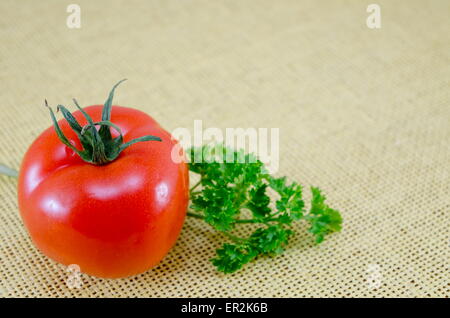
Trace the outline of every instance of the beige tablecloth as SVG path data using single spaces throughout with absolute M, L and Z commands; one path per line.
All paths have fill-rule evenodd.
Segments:
M 368 1 L 237 1 L 75 1 L 81 6 L 81 29 L 69 29 L 66 24 L 68 1 L 31 1 L 1 0 L 0 5 L 0 161 L 17 169 L 27 147 L 41 131 L 50 125 L 50 118 L 42 103 L 46 97 L 52 105 L 60 103 L 72 106 L 71 98 L 76 97 L 83 106 L 103 102 L 111 86 L 121 78 L 130 79 L 117 90 L 115 103 L 140 109 L 149 113 L 170 131 L 178 127 L 192 128 L 194 119 L 202 119 L 204 127 L 280 127 L 280 168 L 278 173 L 307 186 L 318 185 L 325 191 L 332 206 L 340 210 L 344 218 L 343 232 L 330 236 L 322 245 L 316 245 L 300 225 L 285 254 L 276 258 L 261 258 L 231 276 L 218 273 L 209 261 L 222 240 L 209 226 L 195 219 L 188 219 L 176 245 L 159 266 L 139 276 L 116 280 L 98 279 L 82 274 L 82 288 L 68 289 L 66 268 L 50 260 L 35 249 L 18 215 L 15 179 L 0 176 L 0 288 L 1 296 L 176 297 L 193 296 L 346 297 L 449 296 L 450 162 L 450 35 L 450 1 L 377 1 L 381 8 L 381 29 L 369 29 L 366 25 Z

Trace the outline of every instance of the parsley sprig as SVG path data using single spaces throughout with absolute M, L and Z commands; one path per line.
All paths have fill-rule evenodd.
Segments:
M 276 178 L 270 175 L 265 168 L 263 163 L 251 154 L 246 154 L 242 151 L 236 151 L 219 145 L 214 147 L 205 146 L 196 148 L 192 148 L 188 151 L 190 171 L 199 175 L 199 181 L 190 189 L 191 205 L 188 215 L 203 220 L 228 237 L 229 241 L 223 244 L 216 252 L 216 256 L 211 260 L 218 270 L 225 273 L 233 273 L 260 255 L 274 256 L 282 253 L 288 244 L 289 238 L 294 234 L 293 225 L 295 221 L 305 220 L 310 223 L 309 232 L 313 234 L 317 243 L 321 243 L 327 234 L 341 230 L 342 219 L 339 212 L 329 207 L 325 202 L 325 197 L 319 188 L 311 187 L 312 195 L 309 213 L 305 213 L 305 204 L 302 198 L 302 186 L 296 182 L 288 183 L 286 177 Z M 247 237 L 239 237 L 232 233 L 236 225 L 245 223 L 258 224 L 258 228 Z M 242 215 L 251 215 L 243 219 Z M 274 195 L 269 196 L 271 190 Z M 271 197 L 277 198 L 272 201 Z

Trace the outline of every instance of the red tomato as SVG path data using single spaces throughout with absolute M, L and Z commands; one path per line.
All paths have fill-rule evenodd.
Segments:
M 140 111 L 124 107 L 112 106 L 111 122 L 121 128 L 125 142 L 148 134 L 160 137 L 162 141 L 139 142 L 127 148 L 113 161 L 103 165 L 96 165 L 85 162 L 72 150 L 60 141 L 53 127 L 47 129 L 35 140 L 28 150 L 21 165 L 18 187 L 18 199 L 21 216 L 34 243 L 45 255 L 65 265 L 77 264 L 82 272 L 99 277 L 116 278 L 139 274 L 159 263 L 174 244 L 182 228 L 189 199 L 188 169 L 185 162 L 177 163 L 172 160 L 171 151 L 176 142 L 154 119 Z M 83 148 L 76 133 L 72 130 L 66 120 L 60 120 L 59 124 L 63 133 L 78 150 Z M 94 121 L 102 121 L 102 105 L 84 108 Z M 81 111 L 72 113 L 81 126 L 88 124 Z M 111 128 L 112 137 L 117 137 L 118 133 Z

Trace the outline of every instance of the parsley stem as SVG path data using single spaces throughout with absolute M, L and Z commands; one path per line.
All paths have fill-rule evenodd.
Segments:
M 238 237 L 228 232 L 221 232 L 229 238 L 237 243 L 241 243 L 246 241 L 244 240 L 246 239 Z
M 235 219 L 234 222 L 237 223 L 258 223 L 262 222 L 260 220 L 252 219 Z
M 200 180 L 193 186 L 192 187 L 190 190 L 191 194 L 195 188 L 196 189 L 201 183 L 201 180 Z
M 262 223 L 274 221 L 278 221 L 277 218 L 268 218 L 266 219 L 234 219 L 234 222 L 243 224 L 244 223 Z M 192 212 L 187 212 L 187 216 L 193 217 L 199 219 L 205 219 L 205 217 L 203 215 Z
M 202 215 L 195 213 L 191 212 L 187 212 L 187 216 L 193 217 L 199 219 L 203 219 L 206 218 Z
M 278 219 L 276 218 L 267 218 L 263 219 L 236 219 L 235 222 L 238 223 L 262 223 L 271 222 L 275 221 L 278 222 Z

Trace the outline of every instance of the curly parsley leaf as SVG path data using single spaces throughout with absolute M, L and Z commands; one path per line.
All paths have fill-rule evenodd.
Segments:
M 254 259 L 258 255 L 254 251 L 249 249 L 244 245 L 238 245 L 234 244 L 224 243 L 223 246 L 216 251 L 217 257 L 212 259 L 212 263 L 216 266 L 219 271 L 226 273 L 232 273 L 242 268 L 243 265 L 249 262 Z
M 341 230 L 342 219 L 338 211 L 330 208 L 325 202 L 325 197 L 318 188 L 311 188 L 312 196 L 310 212 L 304 215 L 305 206 L 302 196 L 302 186 L 295 182 L 288 183 L 286 177 L 274 178 L 268 174 L 262 162 L 250 154 L 218 145 L 214 147 L 206 146 L 189 149 L 190 171 L 199 175 L 200 180 L 191 190 L 191 210 L 188 215 L 204 220 L 214 228 L 227 236 L 232 243 L 225 243 L 216 252 L 216 256 L 211 260 L 218 270 L 225 273 L 231 273 L 240 269 L 245 265 L 261 255 L 275 256 L 282 253 L 288 244 L 290 237 L 294 234 L 293 223 L 303 219 L 309 221 L 311 225 L 308 231 L 315 235 L 317 244 L 322 242 L 326 234 Z M 258 224 L 254 232 L 247 237 L 237 237 L 232 233 L 237 224 Z M 268 193 L 270 188 L 276 194 L 274 201 Z M 251 215 L 251 218 L 242 218 L 243 211 L 247 211 L 246 215 Z M 196 188 L 201 186 L 200 191 Z
M 325 202 L 326 197 L 322 194 L 320 189 L 315 187 L 311 187 L 312 195 L 310 213 L 305 217 L 311 224 L 309 231 L 316 236 L 316 242 L 321 243 L 324 239 L 326 234 L 341 230 L 342 222 L 342 218 L 339 212 L 329 207 Z
M 254 218 L 258 219 L 262 219 L 267 216 L 271 214 L 271 209 L 269 205 L 271 201 L 269 197 L 266 194 L 267 184 L 261 184 L 249 189 L 248 195 L 248 201 L 245 207 L 249 209 L 253 214 Z

